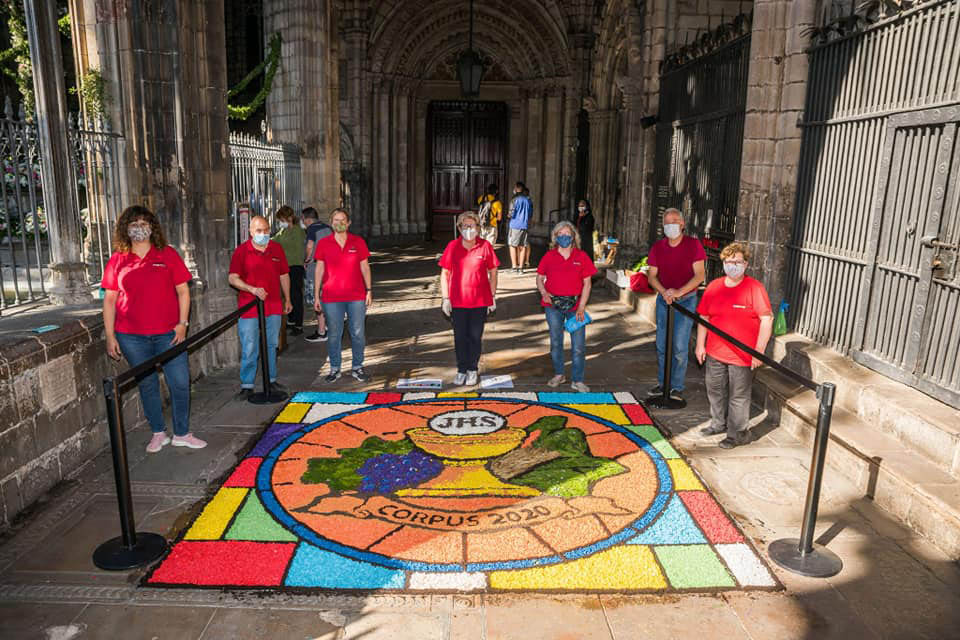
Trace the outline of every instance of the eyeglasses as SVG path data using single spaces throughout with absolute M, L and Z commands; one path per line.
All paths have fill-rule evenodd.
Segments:
M 723 265 L 738 266 L 743 266 L 747 264 L 745 261 L 724 261 Z

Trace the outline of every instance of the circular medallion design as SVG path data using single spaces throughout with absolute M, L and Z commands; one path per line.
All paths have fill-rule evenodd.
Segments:
M 266 509 L 287 528 L 311 544 L 353 558 L 392 567 L 422 571 L 482 571 L 547 565 L 587 556 L 634 537 L 661 513 L 673 488 L 669 468 L 658 450 L 628 428 L 572 408 L 530 401 L 442 398 L 371 406 L 333 416 L 292 433 L 273 448 L 259 469 L 256 489 Z

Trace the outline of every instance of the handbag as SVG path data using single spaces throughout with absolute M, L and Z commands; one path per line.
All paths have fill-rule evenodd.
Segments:
M 583 327 L 592 322 L 592 319 L 589 314 L 585 310 L 584 315 L 584 320 L 582 321 L 577 320 L 575 312 L 565 319 L 564 326 L 565 330 L 570 333 L 574 333 Z

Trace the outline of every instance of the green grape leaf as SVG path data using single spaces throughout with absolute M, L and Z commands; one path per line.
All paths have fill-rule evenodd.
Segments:
M 358 447 L 338 450 L 340 458 L 311 458 L 301 480 L 304 484 L 313 484 L 326 483 L 332 491 L 357 490 L 363 478 L 355 472 L 369 459 L 382 454 L 390 454 L 405 455 L 414 449 L 413 443 L 407 438 L 397 441 L 390 441 L 375 437 L 369 437 Z

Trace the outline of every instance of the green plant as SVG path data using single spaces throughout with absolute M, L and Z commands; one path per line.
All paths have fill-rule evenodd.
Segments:
M 96 68 L 90 68 L 82 76 L 79 88 L 71 87 L 70 92 L 79 96 L 87 117 L 95 121 L 105 118 L 108 99 L 105 81 L 100 70 Z
M 267 68 L 262 88 L 247 105 L 239 106 L 227 105 L 228 115 L 231 119 L 244 120 L 254 113 L 263 103 L 271 90 L 274 77 L 279 68 L 282 40 L 280 33 L 275 33 L 271 38 L 269 44 L 270 49 L 263 61 L 252 70 L 234 87 L 227 92 L 228 100 L 241 92 L 248 86 L 250 82 Z

